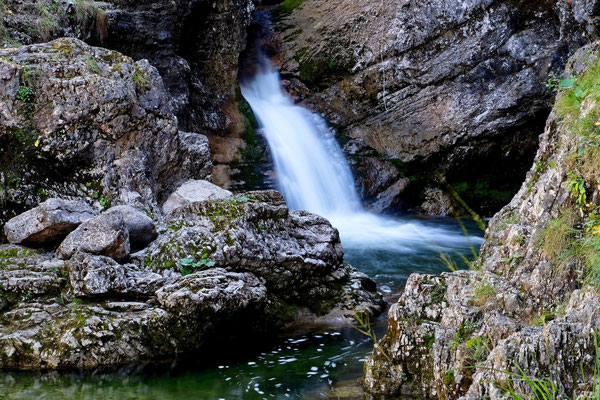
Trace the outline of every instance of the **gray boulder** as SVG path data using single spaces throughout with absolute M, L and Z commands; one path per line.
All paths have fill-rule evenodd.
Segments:
M 139 249 L 144 247 L 158 236 L 157 230 L 153 220 L 144 213 L 130 206 L 124 205 L 121 205 L 110 208 L 106 213 L 116 213 L 121 215 L 129 233 L 129 239 L 131 247 Z
M 116 260 L 120 260 L 126 257 L 130 253 L 129 235 L 127 227 L 121 214 L 117 213 L 105 213 L 87 221 L 68 235 L 58 248 L 57 254 L 60 258 L 69 259 L 77 250 L 89 253 L 109 256 Z
M 80 200 L 65 200 L 57 198 L 51 198 L 42 203 L 38 206 L 11 219 L 4 225 L 4 232 L 9 242 L 17 244 L 25 244 L 33 246 L 39 246 L 54 243 L 63 238 L 83 222 L 95 216 L 97 213 L 91 206 Z
M 172 284 L 164 286 L 157 293 L 158 302 L 166 309 L 180 314 L 211 313 L 232 313 L 243 309 L 254 303 L 258 304 L 267 302 L 267 290 L 262 280 L 250 273 L 240 273 L 230 272 L 222 268 L 215 268 L 188 275 Z
M 231 192 L 209 182 L 204 180 L 189 180 L 179 187 L 167 200 L 163 205 L 163 211 L 168 214 L 178 209 L 194 203 L 212 200 L 219 200 L 226 199 L 232 196 Z

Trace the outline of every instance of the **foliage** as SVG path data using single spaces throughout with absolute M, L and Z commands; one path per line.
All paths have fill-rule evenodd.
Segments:
M 568 183 L 568 188 L 571 193 L 575 199 L 577 205 L 581 208 L 585 207 L 587 203 L 587 197 L 585 185 L 585 181 L 582 176 L 577 176 L 574 172 L 569 172 L 570 180 Z
M 185 276 L 192 273 L 198 270 L 202 270 L 211 267 L 215 265 L 214 261 L 208 259 L 208 253 L 204 252 L 201 259 L 199 261 L 195 261 L 194 258 L 183 258 L 178 261 L 182 266 L 181 275 Z
M 16 99 L 24 103 L 29 104 L 34 102 L 35 98 L 35 91 L 31 87 L 25 86 L 20 86 L 17 91 L 16 95 Z

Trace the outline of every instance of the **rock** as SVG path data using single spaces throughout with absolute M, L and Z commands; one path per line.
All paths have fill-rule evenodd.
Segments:
M 191 202 L 174 210 L 161 221 L 159 236 L 144 249 L 131 255 L 130 264 L 114 261 L 124 255 L 131 222 L 126 222 L 128 217 L 138 217 L 137 212 L 125 207 L 115 207 L 83 223 L 63 240 L 57 255 L 14 245 L 0 246 L 0 368 L 22 370 L 52 370 L 93 369 L 171 360 L 200 352 L 208 346 L 273 334 L 282 328 L 301 325 L 305 328 L 314 324 L 347 325 L 353 321 L 354 310 L 374 314 L 380 313 L 385 305 L 372 280 L 343 262 L 343 254 L 337 230 L 321 217 L 302 211 L 289 211 L 281 194 L 275 191 L 254 191 L 219 200 Z
M 573 88 L 559 90 L 556 104 L 548 120 L 534 163 L 517 195 L 490 221 L 480 253 L 472 271 L 459 271 L 436 276 L 413 274 L 408 280 L 405 292 L 390 309 L 388 333 L 377 345 L 365 364 L 364 386 L 368 391 L 381 396 L 391 397 L 403 392 L 417 393 L 424 397 L 468 399 L 483 398 L 499 399 L 507 396 L 499 387 L 509 385 L 522 399 L 536 396 L 521 375 L 534 380 L 552 381 L 560 397 L 571 398 L 584 397 L 593 384 L 597 353 L 597 326 L 600 298 L 595 277 L 598 272 L 595 243 L 597 239 L 595 210 L 600 206 L 600 187 L 597 182 L 598 148 L 583 139 L 594 132 L 600 106 L 594 89 L 584 93 L 576 103 L 568 103 L 575 92 Z M 576 77 L 576 86 L 584 83 L 591 88 L 598 82 L 599 42 L 579 49 L 567 64 L 566 75 Z M 580 189 L 574 197 L 573 186 L 583 187 L 585 200 Z
M 0 126 L 0 223 L 27 209 L 38 205 L 46 196 L 95 199 L 101 206 L 126 204 L 155 213 L 160 213 L 160 205 L 181 183 L 191 179 L 210 179 L 211 165 L 208 142 L 203 135 L 180 131 L 175 117 L 171 112 L 169 99 L 158 71 L 146 61 L 135 61 L 114 51 L 89 46 L 79 40 L 64 38 L 47 43 L 0 50 L 0 75 L 5 83 L 0 88 L 1 119 Z M 29 94 L 25 97 L 16 96 L 20 88 Z
M 129 240 L 130 244 L 133 249 L 140 249 L 145 247 L 149 243 L 155 239 L 158 235 L 155 224 L 151 218 L 142 212 L 130 206 L 124 205 L 112 207 L 105 212 L 108 213 L 117 213 L 121 215 L 129 234 Z
M 143 271 L 133 264 L 121 265 L 109 257 L 97 256 L 80 252 L 76 252 L 67 262 L 71 287 L 75 296 L 105 296 L 109 295 L 113 298 L 119 295 L 150 297 L 160 288 L 165 281 L 161 275 L 148 271 Z
M 105 255 L 116 260 L 121 260 L 129 255 L 130 247 L 128 230 L 123 218 L 120 213 L 104 213 L 85 222 L 67 236 L 58 248 L 57 255 L 64 259 L 69 259 L 76 251 L 81 251 L 93 254 Z
M 172 284 L 162 287 L 157 293 L 157 299 L 165 309 L 178 314 L 205 314 L 236 313 L 252 305 L 256 307 L 258 303 L 263 303 L 262 308 L 266 303 L 267 290 L 262 281 L 250 273 L 233 273 L 221 268 L 212 268 L 212 269 L 188 275 Z
M 202 202 L 212 200 L 219 200 L 228 198 L 232 196 L 231 192 L 223 189 L 207 181 L 201 180 L 192 180 L 186 182 L 177 189 L 167 200 L 163 205 L 163 213 L 168 214 L 175 210 L 197 202 Z
M 171 105 L 182 129 L 220 134 L 224 132 L 240 133 L 245 126 L 238 121 L 240 117 L 236 104 L 237 98 L 236 91 L 239 53 L 246 47 L 246 29 L 250 23 L 255 6 L 253 0 L 237 0 L 226 3 L 213 2 L 206 0 L 192 3 L 180 0 L 167 3 L 160 2 L 123 4 L 107 10 L 108 26 L 106 46 L 115 49 L 136 59 L 148 59 L 160 72 L 171 99 Z
M 57 294 L 60 289 L 61 281 L 60 271 L 65 267 L 62 261 L 54 259 L 49 255 L 25 247 L 13 245 L 0 245 L 0 292 L 9 303 L 44 295 L 50 295 Z
M 49 245 L 61 240 L 69 233 L 82 223 L 96 215 L 97 213 L 94 209 L 84 202 L 79 200 L 66 200 L 55 198 L 47 200 L 36 207 L 9 220 L 4 227 L 4 232 L 9 242 L 17 244 L 24 244 L 38 246 Z
M 595 1 L 554 2 L 498 1 L 477 0 L 453 2 L 451 12 L 447 1 L 428 0 L 413 4 L 402 2 L 383 3 L 366 0 L 344 0 L 331 4 L 326 0 L 304 0 L 300 6 L 285 9 L 280 6 L 269 12 L 276 18 L 272 29 L 262 37 L 286 81 L 284 85 L 300 104 L 317 112 L 336 125 L 347 150 L 353 146 L 362 149 L 353 157 L 359 186 L 376 188 L 379 177 L 400 173 L 402 178 L 411 178 L 411 185 L 398 185 L 388 196 L 401 195 L 404 207 L 414 208 L 424 201 L 419 195 L 425 187 L 434 186 L 443 189 L 432 172 L 437 171 L 451 184 L 468 183 L 472 186 L 484 183 L 492 189 L 516 193 L 533 159 L 539 135 L 552 105 L 553 96 L 545 86 L 550 73 L 561 76 L 569 56 L 586 42 L 585 30 L 595 33 L 593 26 L 600 15 Z M 466 198 L 468 204 L 486 213 L 496 212 L 507 202 L 503 196 L 495 200 L 488 195 L 486 203 L 476 196 Z M 373 151 L 379 163 L 386 163 L 387 174 L 360 173 L 372 165 Z M 384 192 L 390 185 L 381 185 L 377 193 Z M 374 204 L 377 200 L 375 196 L 366 196 Z

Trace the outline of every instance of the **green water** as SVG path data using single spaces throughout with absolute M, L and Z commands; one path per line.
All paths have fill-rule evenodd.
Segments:
M 353 328 L 339 331 L 328 330 L 290 338 L 282 337 L 268 344 L 244 343 L 243 336 L 238 344 L 243 350 L 233 357 L 217 353 L 201 354 L 194 359 L 166 366 L 137 366 L 110 373 L 96 374 L 78 374 L 0 373 L 0 399 L 71 400 L 113 399 L 118 400 L 266 399 L 363 399 L 357 380 L 362 374 L 364 357 L 372 350 L 372 343 Z M 417 221 L 419 227 L 434 233 L 439 229 L 439 242 L 418 237 L 403 244 L 393 243 L 374 249 L 355 243 L 345 248 L 347 261 L 375 279 L 382 291 L 391 298 L 400 290 L 411 272 L 439 273 L 448 270 L 438 257 L 441 251 L 459 261 L 461 254 L 469 256 L 479 247 L 480 240 L 465 238 L 459 226 L 451 220 L 435 220 Z M 385 333 L 386 321 L 383 315 L 376 323 L 379 337 Z M 473 230 L 480 238 L 483 234 Z

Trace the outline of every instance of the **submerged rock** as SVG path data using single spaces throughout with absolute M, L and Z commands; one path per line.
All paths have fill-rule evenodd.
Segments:
M 96 215 L 97 211 L 83 201 L 77 200 L 64 200 L 56 198 L 52 198 L 45 201 L 38 206 L 8 221 L 4 226 L 4 232 L 9 242 L 19 244 L 24 244 L 32 246 L 41 246 L 55 243 L 60 240 L 82 223 Z

